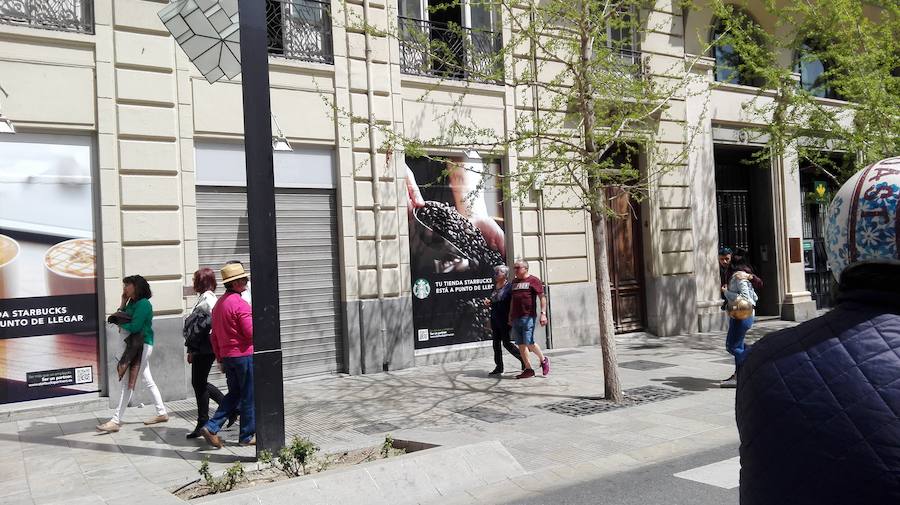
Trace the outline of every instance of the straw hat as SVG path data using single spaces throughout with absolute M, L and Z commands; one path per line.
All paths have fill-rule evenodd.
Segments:
M 231 282 L 240 279 L 249 277 L 249 274 L 245 272 L 243 265 L 236 263 L 231 264 L 226 264 L 221 270 L 221 276 L 223 280 L 223 284 Z

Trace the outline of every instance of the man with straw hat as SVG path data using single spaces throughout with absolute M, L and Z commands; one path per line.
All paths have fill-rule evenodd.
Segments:
M 212 311 L 212 329 L 210 340 L 216 358 L 226 376 L 228 392 L 218 407 L 217 411 L 201 430 L 203 437 L 216 448 L 220 448 L 225 444 L 217 434 L 232 412 L 238 411 L 240 415 L 239 442 L 243 445 L 255 445 L 254 387 L 253 382 L 253 330 L 251 306 L 240 296 L 247 288 L 249 277 L 240 263 L 229 263 L 220 270 L 226 292 L 218 301 Z

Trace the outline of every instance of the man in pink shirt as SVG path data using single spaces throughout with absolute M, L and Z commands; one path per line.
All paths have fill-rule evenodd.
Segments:
M 223 266 L 221 273 L 226 292 L 217 302 L 212 311 L 212 329 L 210 340 L 214 353 L 222 371 L 226 374 L 228 391 L 212 417 L 201 430 L 201 434 L 209 443 L 217 448 L 221 448 L 224 444 L 217 434 L 231 413 L 236 411 L 240 412 L 240 425 L 239 442 L 243 445 L 255 445 L 254 387 L 253 382 L 253 330 L 251 306 L 240 296 L 247 288 L 249 277 L 239 262 Z

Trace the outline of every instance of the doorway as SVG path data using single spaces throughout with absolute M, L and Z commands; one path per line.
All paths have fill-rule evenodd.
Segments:
M 827 208 L 838 186 L 829 174 L 829 169 L 834 172 L 852 165 L 853 159 L 843 152 L 818 153 L 822 158 L 812 159 L 801 159 L 799 169 L 800 181 L 803 239 L 803 258 L 806 287 L 816 304 L 817 309 L 833 307 L 836 288 L 836 282 L 827 262 L 825 231 Z
M 775 239 L 773 190 L 771 180 L 771 168 L 768 163 L 755 161 L 752 156 L 760 148 L 744 146 L 715 145 L 714 150 L 719 247 L 741 248 L 748 251 L 749 260 L 754 272 L 764 281 L 764 287 L 758 293 L 759 299 L 756 309 L 757 316 L 780 316 L 778 265 Z
M 645 329 L 646 313 L 643 267 L 643 249 L 641 237 L 641 212 L 640 203 L 633 201 L 628 192 L 617 186 L 606 187 L 606 193 L 610 208 L 618 218 L 607 219 L 607 245 L 611 295 L 615 332 L 619 333 L 639 331 Z
M 345 370 L 341 316 L 340 270 L 338 247 L 337 212 L 339 208 L 334 191 L 329 189 L 299 189 L 275 188 L 275 197 L 278 246 L 278 281 L 283 374 L 284 380 L 339 373 Z M 197 186 L 198 264 L 216 269 L 230 260 L 240 260 L 252 271 L 249 253 L 249 230 L 247 226 L 246 190 L 242 187 Z M 214 371 L 210 382 L 224 386 L 224 376 Z
M 462 4 L 457 2 L 448 3 L 444 0 L 427 0 L 432 57 L 432 70 L 439 75 L 449 78 L 458 79 L 462 78 L 464 74 L 464 44 L 460 27 L 463 26 L 463 15 Z

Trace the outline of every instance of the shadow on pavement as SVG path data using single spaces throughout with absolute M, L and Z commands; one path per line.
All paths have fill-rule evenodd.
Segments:
M 68 438 L 68 436 L 95 432 L 84 428 L 87 423 L 79 421 L 72 423 L 50 423 L 38 422 L 32 423 L 28 429 L 16 434 L 0 433 L 0 441 L 15 443 L 23 442 L 65 448 L 111 453 L 123 453 L 129 455 L 172 458 L 199 462 L 208 457 L 211 463 L 254 462 L 256 458 L 239 456 L 226 451 L 203 451 L 199 450 L 189 451 L 179 450 L 163 439 L 150 428 L 138 428 L 141 440 L 159 442 L 157 447 L 145 447 L 119 443 L 115 438 L 115 434 L 95 433 L 96 439 L 113 439 L 105 442 L 93 442 Z M 167 428 L 174 439 L 178 436 L 187 441 L 184 437 L 186 430 Z M 194 444 L 185 444 L 182 448 L 204 449 Z
M 654 382 L 659 382 L 663 385 L 687 391 L 696 392 L 700 392 L 715 389 L 719 389 L 719 380 L 682 376 L 668 377 L 661 379 L 650 379 Z

